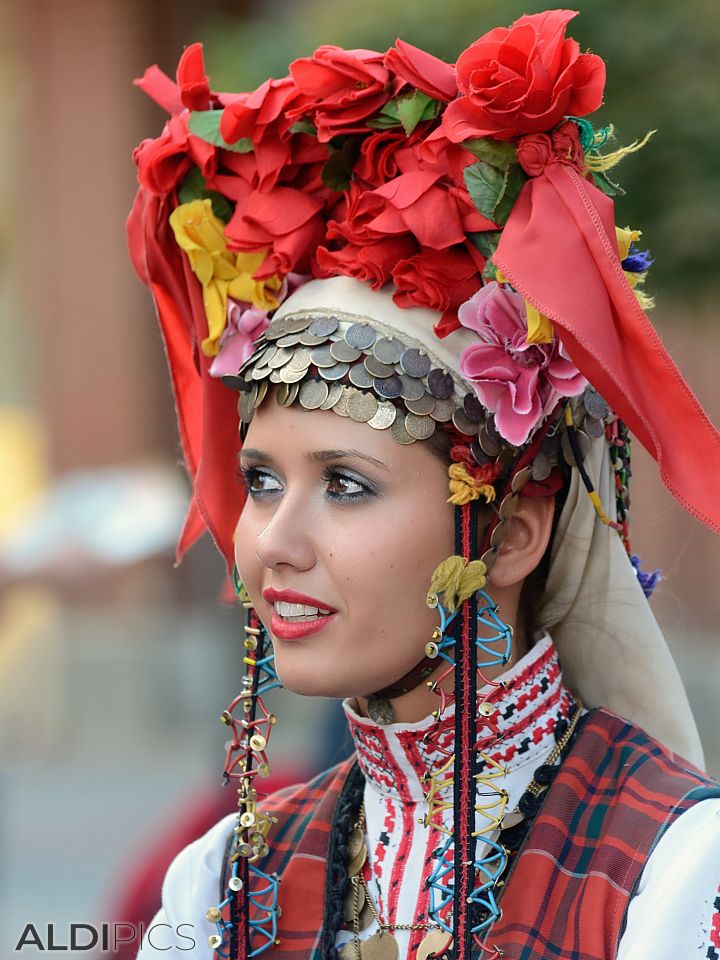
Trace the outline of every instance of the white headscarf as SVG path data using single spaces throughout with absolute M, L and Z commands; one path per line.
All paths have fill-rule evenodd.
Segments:
M 666 642 L 653 615 L 618 533 L 598 520 L 577 470 L 573 470 L 570 490 L 557 526 L 546 590 L 537 615 L 538 628 L 549 631 L 558 647 L 565 681 L 589 707 L 603 706 L 640 726 L 667 747 L 698 766 L 704 765 L 703 751 L 684 687 Z M 390 336 L 393 332 L 405 343 L 420 347 L 456 375 L 456 391 L 462 395 L 473 387 L 459 375 L 459 359 L 464 348 L 477 337 L 464 327 L 439 340 L 432 329 L 439 315 L 426 308 L 400 308 L 393 302 L 391 286 L 375 291 L 359 280 L 343 276 L 309 282 L 294 292 L 274 314 L 279 317 L 314 309 L 329 310 L 373 323 Z M 614 482 L 607 442 L 602 437 L 592 442 L 586 465 L 607 515 L 616 519 Z

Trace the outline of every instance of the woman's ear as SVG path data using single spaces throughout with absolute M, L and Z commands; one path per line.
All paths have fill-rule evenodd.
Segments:
M 520 496 L 514 513 L 508 524 L 497 555 L 488 575 L 489 584 L 499 588 L 509 588 L 521 583 L 538 565 L 544 554 L 551 535 L 555 504 L 554 497 L 526 497 Z

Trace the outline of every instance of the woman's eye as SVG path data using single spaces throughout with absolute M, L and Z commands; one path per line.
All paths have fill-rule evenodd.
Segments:
M 327 488 L 329 493 L 334 496 L 342 497 L 355 498 L 365 495 L 368 491 L 364 485 L 357 481 L 342 474 L 332 472 L 325 477 L 328 485 Z
M 238 472 L 244 483 L 249 494 L 254 495 L 281 489 L 281 486 L 275 477 L 270 474 L 253 467 L 246 468 L 240 467 Z

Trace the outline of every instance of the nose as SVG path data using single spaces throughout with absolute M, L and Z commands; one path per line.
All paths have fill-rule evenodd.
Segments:
M 309 511 L 297 497 L 292 497 L 287 491 L 272 514 L 258 530 L 256 540 L 256 555 L 261 564 L 267 568 L 274 570 L 289 567 L 303 571 L 311 569 L 316 564 L 316 554 L 312 537 L 312 525 Z

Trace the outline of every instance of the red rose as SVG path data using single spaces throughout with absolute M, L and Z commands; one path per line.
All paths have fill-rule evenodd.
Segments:
M 182 104 L 187 108 L 194 111 L 208 110 L 211 106 L 211 96 L 209 82 L 205 72 L 202 43 L 193 43 L 185 49 L 179 61 L 176 74 Z
M 299 91 L 304 95 L 307 102 L 286 111 L 286 117 L 292 122 L 307 117 L 315 123 L 319 142 L 328 142 L 334 135 L 367 132 L 366 120 L 381 109 L 395 94 L 403 83 L 398 79 L 392 82 L 391 74 L 383 65 L 383 54 L 367 50 L 345 50 L 335 45 L 325 45 L 318 48 L 312 57 L 296 59 L 290 66 L 290 73 Z
M 580 143 L 577 125 L 571 121 L 566 121 L 550 134 L 543 133 L 526 135 L 518 140 L 517 160 L 529 176 L 538 176 L 549 163 L 556 162 L 568 163 L 581 170 L 584 156 Z
M 141 184 L 155 194 L 164 195 L 175 189 L 193 164 L 199 167 L 204 177 L 213 176 L 217 165 L 217 152 L 214 146 L 190 134 L 187 127 L 187 113 L 179 116 L 173 116 L 167 121 L 160 138 L 143 140 L 132 154 L 138 168 L 138 179 Z
M 292 271 L 309 273 L 311 254 L 324 237 L 323 199 L 290 187 L 280 186 L 266 192 L 255 190 L 242 202 L 238 202 L 234 213 L 225 230 L 228 245 L 231 249 L 247 251 L 269 249 L 268 255 L 254 275 L 257 279 L 263 279 L 275 273 L 286 274 Z
M 318 247 L 316 254 L 317 263 L 313 265 L 313 274 L 318 277 L 332 277 L 340 274 L 350 276 L 370 283 L 373 289 L 378 289 L 391 279 L 393 269 L 399 261 L 412 256 L 417 250 L 417 246 L 409 235 L 388 238 L 360 245 L 349 244 L 339 250 L 332 251 L 323 246 Z
M 463 95 L 447 106 L 441 125 L 450 141 L 461 142 L 469 138 L 488 137 L 503 140 L 524 134 L 551 130 L 567 115 L 584 116 L 596 110 L 601 104 L 605 78 L 605 65 L 601 58 L 593 54 L 581 54 L 578 42 L 564 36 L 567 23 L 577 15 L 577 11 L 553 10 L 544 13 L 520 17 L 510 28 L 497 28 L 483 36 L 462 53 L 456 65 L 458 86 Z
M 431 98 L 446 102 L 451 100 L 457 95 L 457 84 L 454 67 L 426 52 L 398 38 L 395 46 L 385 54 L 384 65 L 402 79 Z
M 399 176 L 364 196 L 358 204 L 359 213 L 376 213 L 367 223 L 368 230 L 378 235 L 392 235 L 410 231 L 421 246 L 437 249 L 445 249 L 464 240 L 465 233 L 456 202 L 447 189 L 438 183 L 441 173 L 424 170 L 416 170 Z
M 399 262 L 393 271 L 392 276 L 396 289 L 393 300 L 400 307 L 420 306 L 427 307 L 442 313 L 442 317 L 435 329 L 439 336 L 445 336 L 460 325 L 457 316 L 457 308 L 475 293 L 482 285 L 481 276 L 473 259 L 462 245 L 440 252 L 426 250 L 408 259 Z
M 409 138 L 403 131 L 395 131 L 389 130 L 371 134 L 363 139 L 360 149 L 360 154 L 353 168 L 353 182 L 359 181 L 371 188 L 376 187 L 395 177 L 399 172 L 396 153 L 398 149 L 406 146 Z

